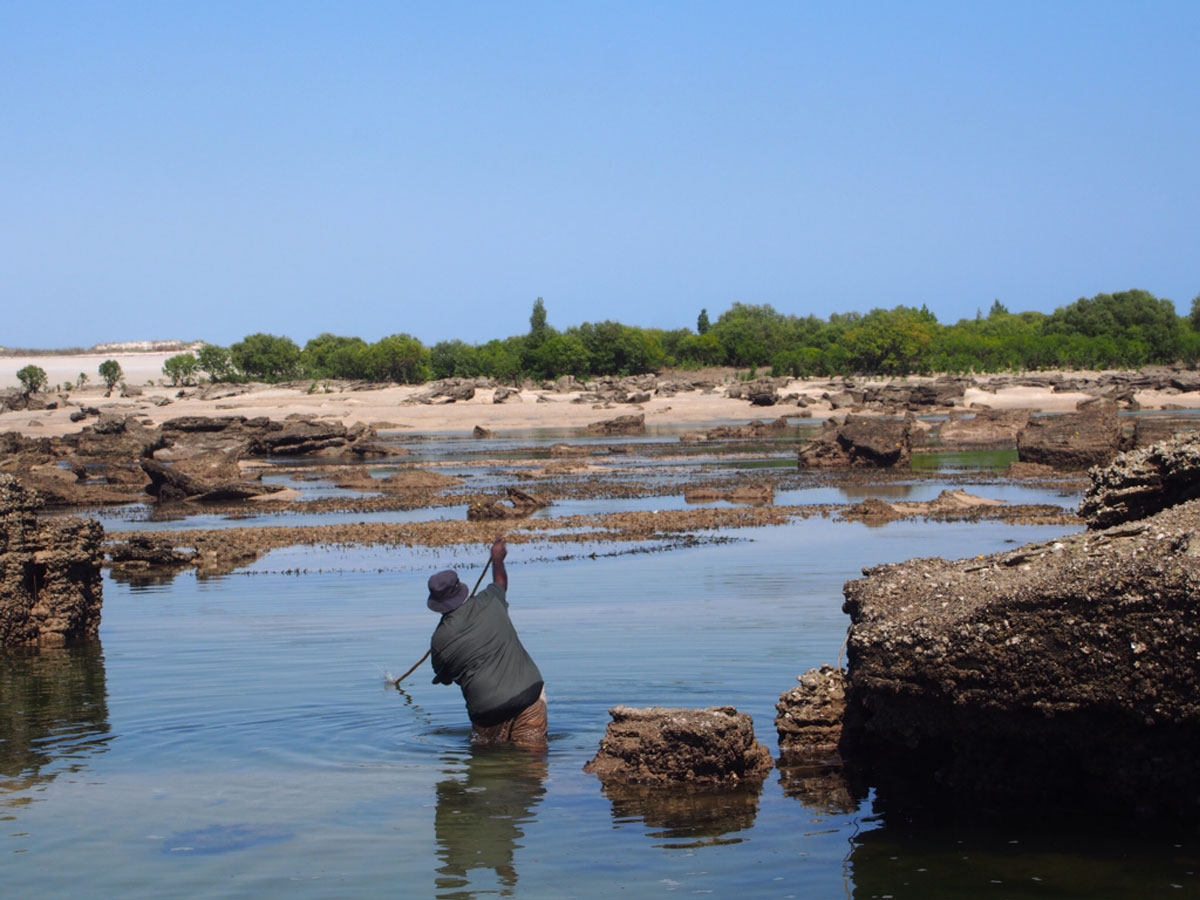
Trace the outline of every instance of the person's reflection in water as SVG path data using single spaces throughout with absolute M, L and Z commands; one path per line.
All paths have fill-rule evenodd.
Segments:
M 494 872 L 500 886 L 498 892 L 505 896 L 513 895 L 518 879 L 514 858 L 524 836 L 523 826 L 533 820 L 533 810 L 544 795 L 548 763 L 544 753 L 514 746 L 492 745 L 472 747 L 465 760 L 465 769 L 451 769 L 436 788 L 435 836 L 439 862 L 435 882 L 438 898 L 468 898 L 480 893 L 497 893 L 495 885 L 472 889 L 471 870 L 488 869 Z
M 110 739 L 104 661 L 98 641 L 81 647 L 48 649 L 22 648 L 0 651 L 0 804 L 9 805 L 20 800 L 30 788 L 50 782 L 62 771 L 77 771 L 85 767 L 88 758 L 104 751 Z

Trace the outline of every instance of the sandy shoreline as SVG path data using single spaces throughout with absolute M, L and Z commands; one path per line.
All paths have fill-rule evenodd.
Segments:
M 54 410 L 9 411 L 0 414 L 0 431 L 16 431 L 28 436 L 58 436 L 79 431 L 83 423 L 70 422 L 69 413 L 78 406 L 93 406 L 104 412 L 144 415 L 152 424 L 187 415 L 234 415 L 282 418 L 293 413 L 333 418 L 350 425 L 358 421 L 384 431 L 401 430 L 416 433 L 469 433 L 477 426 L 499 433 L 526 429 L 579 428 L 621 415 L 644 413 L 647 426 L 681 426 L 801 415 L 795 404 L 781 403 L 771 407 L 754 407 L 747 400 L 726 398 L 723 390 L 687 391 L 637 404 L 598 404 L 577 401 L 580 392 L 562 393 L 527 389 L 503 403 L 494 403 L 492 388 L 479 389 L 470 401 L 424 403 L 414 400 L 427 387 L 391 385 L 371 390 L 347 390 L 333 382 L 309 394 L 310 387 L 253 385 L 248 392 L 205 400 L 194 396 L 179 397 L 180 389 L 162 384 L 162 364 L 173 352 L 130 353 L 0 358 L 0 387 L 17 387 L 16 371 L 29 363 L 43 367 L 52 385 L 75 380 L 81 372 L 88 374 L 89 384 L 48 398 L 64 397 L 67 403 Z M 996 408 L 1028 408 L 1040 411 L 1069 411 L 1089 395 L 1079 391 L 1055 392 L 1046 387 L 1012 386 L 994 392 L 969 387 L 962 400 L 965 407 L 978 404 Z M 140 397 L 106 397 L 96 368 L 105 358 L 119 361 L 128 385 L 140 388 Z M 818 400 L 829 388 L 829 379 L 794 380 L 778 392 L 805 394 L 815 403 L 805 411 L 816 420 L 832 414 L 832 407 Z M 1143 409 L 1157 409 L 1180 398 L 1142 390 L 1136 398 Z M 1074 378 L 1099 373 L 1071 373 Z

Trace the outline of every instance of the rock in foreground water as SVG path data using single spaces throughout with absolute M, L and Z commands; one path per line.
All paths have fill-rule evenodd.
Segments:
M 585 765 L 584 771 L 597 775 L 601 780 L 654 785 L 682 784 L 715 786 L 762 780 L 773 766 L 770 752 L 755 740 L 751 717 L 731 707 L 712 707 L 705 709 L 660 708 L 634 708 L 619 706 L 610 709 L 611 721 L 595 758 Z

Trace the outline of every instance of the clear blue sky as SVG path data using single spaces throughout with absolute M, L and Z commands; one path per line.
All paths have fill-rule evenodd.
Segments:
M 253 2 L 139 3 L 4 0 L 0 5 L 0 345 L 50 347 L 139 339 L 200 339 L 227 344 L 257 330 L 288 335 L 300 343 L 325 330 L 369 339 L 407 331 L 429 344 L 456 336 L 473 343 L 525 332 L 533 300 L 540 295 L 556 328 L 607 318 L 645 327 L 693 327 L 702 306 L 714 320 L 734 302 L 769 303 L 782 312 L 807 315 L 925 303 L 943 323 L 971 316 L 998 298 L 1012 310 L 1051 311 L 1080 297 L 1138 287 L 1172 300 L 1183 314 L 1200 290 L 1200 2 L 664 3 Z

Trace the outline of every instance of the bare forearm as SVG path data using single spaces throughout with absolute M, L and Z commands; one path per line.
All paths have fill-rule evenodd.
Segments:
M 508 584 L 507 572 L 504 562 L 507 551 L 506 544 L 503 537 L 497 537 L 493 543 L 491 550 L 491 558 L 493 573 L 493 582 L 507 590 Z

